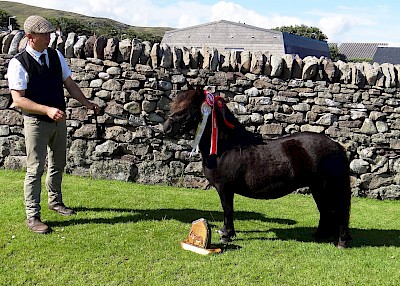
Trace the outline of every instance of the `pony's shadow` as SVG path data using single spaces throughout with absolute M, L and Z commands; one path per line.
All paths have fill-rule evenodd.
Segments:
M 273 228 L 266 230 L 237 231 L 240 240 L 281 240 L 288 241 L 311 242 L 315 242 L 315 240 L 312 236 L 316 229 L 311 227 L 288 227 L 286 228 Z M 385 230 L 381 229 L 368 229 L 350 228 L 350 232 L 352 239 L 348 245 L 352 248 L 357 248 L 369 246 L 370 247 L 380 247 L 389 246 L 400 247 L 400 230 L 392 229 Z M 266 233 L 271 233 L 275 234 L 275 238 L 268 237 Z M 265 232 L 265 236 L 259 235 Z M 253 237 L 255 233 L 258 237 Z
M 223 213 L 220 211 L 212 211 L 193 209 L 170 209 L 166 208 L 162 209 L 136 209 L 114 208 L 100 208 L 78 207 L 74 209 L 79 212 L 107 212 L 116 213 L 112 217 L 102 218 L 72 218 L 68 220 L 52 221 L 47 223 L 51 226 L 61 227 L 78 224 L 111 224 L 128 223 L 142 221 L 151 221 L 176 220 L 185 223 L 191 223 L 199 218 L 204 218 L 211 222 L 223 222 Z M 235 211 L 235 221 L 242 220 L 257 220 L 263 222 L 278 224 L 284 226 L 281 228 L 276 227 L 263 230 L 243 230 L 237 229 L 237 241 L 244 240 L 277 240 L 307 242 L 315 242 L 312 236 L 316 229 L 312 227 L 292 227 L 298 222 L 288 219 L 274 218 L 270 218 L 261 213 L 242 211 Z M 391 246 L 400 247 L 400 230 L 391 229 L 387 230 L 377 229 L 368 229 L 350 228 L 350 232 L 353 239 L 350 243 L 351 248 L 369 246 L 376 247 Z M 272 238 L 266 234 L 274 233 L 276 237 Z M 211 223 L 210 226 L 215 227 Z
M 158 221 L 167 220 L 176 220 L 185 223 L 190 223 L 200 218 L 204 218 L 210 221 L 223 222 L 223 213 L 220 211 L 212 211 L 192 209 L 135 209 L 113 208 L 100 208 L 78 207 L 74 209 L 78 212 L 108 212 L 115 213 L 115 216 L 108 218 L 71 218 L 70 220 L 54 221 L 48 222 L 52 226 L 63 226 L 79 224 L 90 224 L 94 223 L 113 224 L 135 222 L 149 220 L 149 221 L 160 220 Z M 287 219 L 273 218 L 269 218 L 260 213 L 243 211 L 237 211 L 235 214 L 235 220 L 258 220 L 264 222 L 274 223 L 279 224 L 292 225 L 296 224 L 296 221 Z

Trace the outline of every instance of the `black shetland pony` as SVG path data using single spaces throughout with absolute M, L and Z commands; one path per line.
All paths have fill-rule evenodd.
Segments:
M 228 243 L 235 235 L 233 216 L 234 193 L 247 197 L 259 199 L 275 199 L 286 195 L 301 187 L 309 187 L 320 213 L 319 224 L 314 236 L 318 240 L 334 239 L 339 248 L 345 248 L 351 239 L 349 232 L 349 220 L 351 196 L 348 159 L 341 145 L 324 135 L 310 132 L 300 132 L 292 135 L 265 141 L 259 136 L 246 130 L 229 110 L 226 106 L 223 99 L 218 97 L 208 99 L 207 92 L 197 89 L 181 92 L 171 103 L 171 112 L 164 124 L 164 133 L 171 137 L 196 129 L 202 119 L 202 109 L 206 103 L 214 113 L 214 120 L 209 116 L 199 143 L 199 149 L 202 155 L 204 172 L 205 176 L 216 189 L 220 198 L 224 214 L 224 226 L 219 232 L 221 236 L 221 242 Z M 218 129 L 217 136 L 212 130 L 212 125 Z M 215 143 L 217 148 L 215 153 L 210 151 Z

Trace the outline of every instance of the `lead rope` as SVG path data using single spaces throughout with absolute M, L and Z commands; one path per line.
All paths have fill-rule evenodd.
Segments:
M 93 110 L 94 112 L 95 123 L 97 136 L 98 139 L 101 139 L 101 132 L 97 117 L 97 114 L 95 110 Z

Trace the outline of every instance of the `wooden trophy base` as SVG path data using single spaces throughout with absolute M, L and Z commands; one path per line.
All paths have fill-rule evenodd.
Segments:
M 188 250 L 200 254 L 205 255 L 218 253 L 222 252 L 221 248 L 218 248 L 210 244 L 211 240 L 211 231 L 208 224 L 207 220 L 202 218 L 192 222 L 192 226 L 190 231 L 186 239 L 181 242 L 181 246 L 184 250 Z

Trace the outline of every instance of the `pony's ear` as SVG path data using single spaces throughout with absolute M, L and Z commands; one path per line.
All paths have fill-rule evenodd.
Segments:
M 235 125 L 231 123 L 236 121 L 233 120 L 232 122 L 233 116 L 232 114 L 226 105 L 225 99 L 219 96 L 216 96 L 215 99 L 214 108 L 218 109 L 220 112 L 222 116 L 223 120 L 225 124 L 228 128 L 232 129 L 236 126 Z
M 199 85 L 196 85 L 196 90 L 199 92 L 203 93 L 204 89 L 205 88 Z
M 196 89 L 192 86 L 194 85 L 192 85 L 188 82 L 187 81 L 187 86 L 189 90 L 191 90 Z

